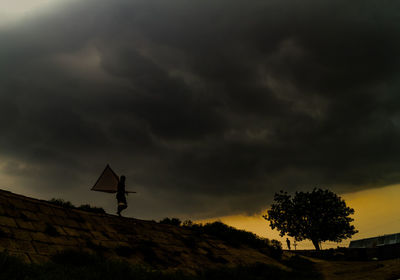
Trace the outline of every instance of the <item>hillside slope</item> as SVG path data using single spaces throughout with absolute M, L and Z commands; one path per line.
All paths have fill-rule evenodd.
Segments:
M 0 190 L 0 250 L 19 257 L 26 262 L 41 263 L 50 259 L 52 255 L 65 250 L 81 250 L 92 253 L 99 253 L 107 257 L 121 259 L 133 264 L 149 265 L 158 269 L 169 270 L 181 269 L 194 271 L 204 268 L 214 267 L 222 264 L 230 266 L 245 265 L 259 262 L 278 266 L 284 268 L 279 262 L 257 250 L 243 246 L 233 247 L 223 241 L 211 236 L 197 233 L 189 228 L 160 224 L 154 222 L 122 217 L 113 215 L 92 213 L 74 209 L 66 209 L 48 202 L 27 197 Z

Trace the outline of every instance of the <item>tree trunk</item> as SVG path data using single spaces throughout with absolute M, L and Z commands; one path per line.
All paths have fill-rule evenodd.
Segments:
M 317 240 L 312 240 L 312 242 L 315 247 L 316 251 L 320 251 L 319 241 Z

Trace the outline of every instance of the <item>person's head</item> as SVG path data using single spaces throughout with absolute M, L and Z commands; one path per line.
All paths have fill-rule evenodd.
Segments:
M 124 183 L 126 178 L 124 175 L 121 175 L 120 180 L 120 182 Z

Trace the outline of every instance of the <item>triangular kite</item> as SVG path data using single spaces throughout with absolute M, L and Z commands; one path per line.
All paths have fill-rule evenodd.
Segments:
M 116 193 L 118 189 L 119 176 L 114 172 L 108 164 L 107 165 L 102 173 L 94 185 L 90 190 L 97 191 L 111 193 Z M 134 193 L 136 192 L 130 191 L 126 191 L 126 193 Z
M 110 167 L 108 164 L 107 165 L 95 184 L 94 185 L 91 189 L 91 190 L 96 191 L 98 191 L 110 193 L 116 193 L 118 188 L 119 177 L 116 174 Z

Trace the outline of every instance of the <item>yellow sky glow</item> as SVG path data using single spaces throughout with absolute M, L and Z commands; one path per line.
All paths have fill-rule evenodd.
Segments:
M 359 239 L 381 235 L 400 232 L 400 185 L 392 185 L 386 187 L 362 191 L 341 195 L 344 200 L 346 201 L 347 205 L 355 209 L 355 213 L 353 217 L 355 221 L 353 223 L 359 232 L 352 239 Z M 270 228 L 267 222 L 259 215 L 252 216 L 238 215 L 234 216 L 227 216 L 198 221 L 203 223 L 217 221 L 217 220 L 237 228 L 253 232 L 260 236 L 272 239 L 280 240 L 286 249 L 286 237 L 280 237 L 278 232 Z M 350 240 L 346 240 L 339 244 L 332 242 L 327 242 L 322 244 L 322 248 L 334 248 L 338 246 L 348 247 Z M 313 249 L 312 243 L 308 241 L 303 241 L 298 244 L 297 249 Z

